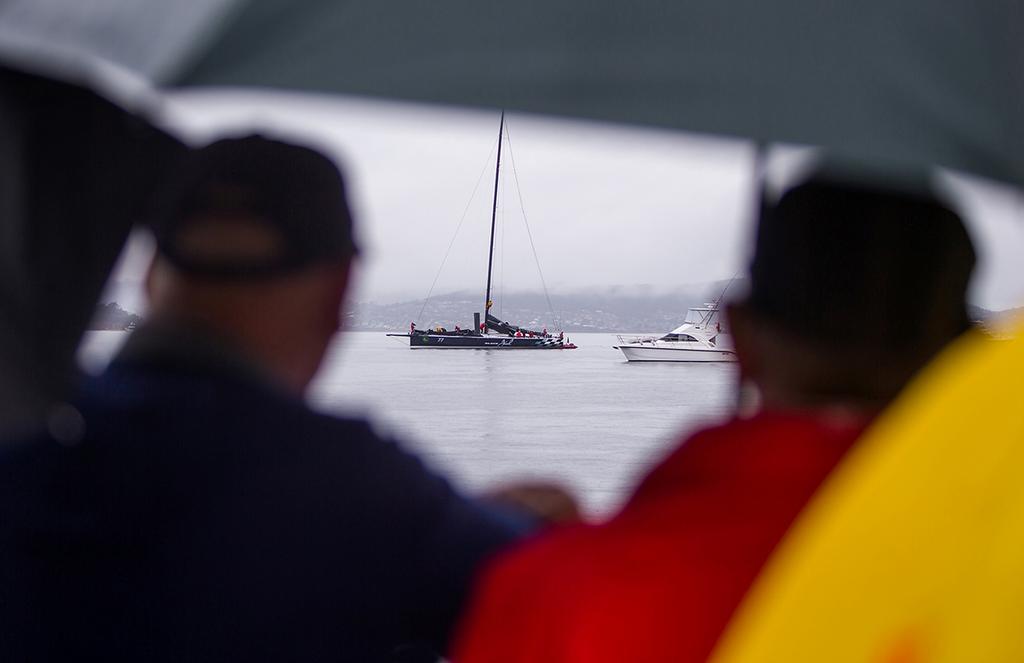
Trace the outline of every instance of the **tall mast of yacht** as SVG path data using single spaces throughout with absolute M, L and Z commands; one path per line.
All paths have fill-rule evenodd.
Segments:
M 487 280 L 485 298 L 484 321 L 484 326 L 483 333 L 486 334 L 488 330 L 488 322 L 489 310 L 492 304 L 491 297 L 491 288 L 494 238 L 495 234 L 496 210 L 498 195 L 499 180 L 504 121 L 504 110 L 502 110 L 499 128 L 497 155 L 495 173 L 495 181 L 493 197 L 488 262 Z

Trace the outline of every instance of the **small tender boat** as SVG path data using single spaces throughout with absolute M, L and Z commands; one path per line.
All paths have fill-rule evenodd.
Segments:
M 627 361 L 645 362 L 729 362 L 736 361 L 736 355 L 730 334 L 722 329 L 717 304 L 710 303 L 700 307 L 689 308 L 683 325 L 660 337 L 630 337 L 618 336 L 619 345 L 613 347 L 623 352 Z

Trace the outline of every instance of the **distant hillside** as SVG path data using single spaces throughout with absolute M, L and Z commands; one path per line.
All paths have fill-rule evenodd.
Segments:
M 496 300 L 491 312 L 500 318 L 526 327 L 598 332 L 655 332 L 668 330 L 681 324 L 687 309 L 716 299 L 727 283 L 726 282 L 683 287 L 669 292 L 645 292 L 641 287 L 619 288 L 551 296 L 550 308 L 542 293 L 513 293 Z M 464 328 L 472 328 L 474 311 L 482 311 L 483 303 L 480 293 L 458 292 L 433 297 L 425 306 L 422 300 L 386 304 L 367 302 L 357 304 L 347 315 L 349 329 L 381 331 L 406 330 L 413 320 L 421 329 L 441 325 L 452 329 L 456 323 Z
M 642 286 L 619 287 L 551 296 L 551 313 L 544 295 L 537 293 L 515 293 L 496 298 L 492 312 L 500 318 L 530 328 L 562 329 L 569 332 L 652 332 L 667 331 L 681 324 L 688 308 L 713 301 L 721 294 L 728 281 L 683 286 L 668 291 Z M 441 325 L 452 329 L 456 324 L 469 329 L 473 322 L 473 312 L 483 310 L 482 294 L 475 292 L 457 292 L 432 297 L 426 304 L 421 300 L 386 303 L 363 302 L 355 305 L 346 315 L 348 328 L 354 330 L 377 331 L 405 331 L 413 320 L 421 329 Z M 992 311 L 971 305 L 968 311 L 971 319 L 977 322 L 1004 315 L 1013 311 Z M 747 285 L 742 281 L 737 281 L 729 289 L 729 295 L 738 295 Z
M 142 322 L 141 316 L 123 309 L 115 302 L 108 302 L 97 307 L 92 320 L 88 328 L 91 330 L 126 330 Z
M 674 290 L 657 292 L 652 288 L 636 286 L 587 291 L 551 297 L 551 311 L 544 296 L 538 293 L 513 293 L 495 301 L 492 313 L 503 319 L 525 327 L 573 332 L 656 332 L 667 331 L 681 324 L 688 308 L 714 301 L 728 282 L 684 286 Z M 423 300 L 388 303 L 360 302 L 345 313 L 346 329 L 367 331 L 405 331 L 413 320 L 421 329 L 441 325 L 451 329 L 457 324 L 464 328 L 472 327 L 474 311 L 482 311 L 481 293 L 458 292 L 432 297 L 425 307 Z M 115 301 L 98 305 L 89 330 L 125 330 L 142 322 L 142 317 L 122 308 Z M 970 305 L 969 316 L 976 322 L 1017 312 L 1024 315 L 1024 309 L 993 311 Z M 738 294 L 746 285 L 738 280 L 729 290 L 729 294 Z
M 970 305 L 967 308 L 968 316 L 972 322 L 980 322 L 992 316 L 993 311 L 978 306 Z
M 968 315 L 973 322 L 981 322 L 993 317 L 1015 317 L 1024 315 L 1024 307 L 1015 308 L 997 311 L 990 310 L 972 305 L 968 307 Z

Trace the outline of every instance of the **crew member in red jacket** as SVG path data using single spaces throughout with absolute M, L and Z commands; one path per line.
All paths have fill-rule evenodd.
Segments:
M 788 191 L 777 203 L 763 205 L 748 293 L 728 309 L 745 393 L 755 393 L 749 414 L 688 437 L 646 477 L 622 511 L 605 524 L 572 526 L 534 540 L 500 557 L 484 576 L 462 625 L 453 659 L 456 663 L 653 662 L 706 661 L 729 619 L 788 527 L 873 417 L 933 355 L 968 327 L 965 293 L 975 257 L 960 218 L 929 195 L 854 186 L 820 176 Z

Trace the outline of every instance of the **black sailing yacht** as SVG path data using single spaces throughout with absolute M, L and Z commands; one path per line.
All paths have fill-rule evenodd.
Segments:
M 474 327 L 470 329 L 449 331 L 443 328 L 431 330 L 418 330 L 411 324 L 409 334 L 387 334 L 391 336 L 409 337 L 411 348 L 462 349 L 573 349 L 577 348 L 560 332 L 556 335 L 549 334 L 546 330 L 538 331 L 527 329 L 499 319 L 490 313 L 492 306 L 491 293 L 493 258 L 502 144 L 504 135 L 504 110 L 500 119 L 495 175 L 485 297 L 485 321 L 481 322 L 479 312 L 474 313 Z

